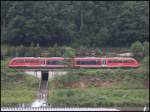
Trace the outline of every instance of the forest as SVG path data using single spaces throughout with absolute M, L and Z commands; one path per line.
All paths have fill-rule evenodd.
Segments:
M 1 1 L 1 43 L 13 46 L 23 45 L 26 46 L 30 46 L 31 43 L 38 44 L 45 47 L 57 45 L 60 46 L 64 46 L 64 45 L 77 48 L 82 45 L 88 47 L 112 46 L 121 47 L 126 47 L 130 46 L 133 42 L 138 41 L 142 42 L 149 41 L 149 1 L 36 1 L 38 2 L 32 1 Z

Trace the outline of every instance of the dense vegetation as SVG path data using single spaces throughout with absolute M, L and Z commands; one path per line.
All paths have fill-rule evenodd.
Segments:
M 53 91 L 53 94 L 50 95 L 49 98 L 48 102 L 53 105 L 64 106 L 69 107 L 67 106 L 74 107 L 102 107 L 100 106 L 106 107 L 110 107 L 114 106 L 118 107 L 118 106 L 122 107 L 133 106 L 144 106 L 149 104 L 148 98 L 149 100 L 148 89 L 117 89 L 109 88 L 103 89 L 105 88 L 100 88 L 92 87 L 94 88 L 81 89 L 75 88 L 77 89 L 58 89 Z
M 148 105 L 149 103 L 148 83 L 149 79 L 149 73 L 144 69 L 138 68 L 140 69 L 127 69 L 129 70 L 121 69 L 99 69 L 95 70 L 88 69 L 84 69 L 68 73 L 68 75 L 66 75 L 54 78 L 54 80 L 50 80 L 49 83 L 49 95 L 48 100 L 49 104 L 51 104 L 55 106 L 59 106 L 86 107 L 93 107 L 106 106 L 104 107 L 119 106 L 123 107 L 130 106 L 141 106 Z
M 56 44 L 59 46 L 66 45 L 74 47 L 78 47 L 82 45 L 87 46 L 93 47 L 98 46 L 130 46 L 134 42 L 138 40 L 142 42 L 149 41 L 149 1 L 40 1 L 36 2 L 32 1 L 1 1 L 1 37 L 2 43 L 13 45 L 21 45 L 21 44 L 29 46 L 32 41 L 34 44 L 38 43 L 42 46 L 52 46 Z

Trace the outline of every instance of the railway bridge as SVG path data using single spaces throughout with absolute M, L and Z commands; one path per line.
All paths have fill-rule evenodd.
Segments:
M 48 94 L 48 86 L 49 72 L 54 73 L 59 69 L 59 70 L 63 70 L 67 68 L 71 68 L 75 69 L 82 68 L 107 68 L 126 67 L 131 67 L 135 68 L 139 66 L 139 64 L 135 59 L 131 58 L 125 58 L 115 57 L 109 58 L 91 57 L 77 57 L 71 58 L 55 57 L 43 58 L 45 57 L 39 58 L 41 57 L 18 57 L 12 59 L 9 64 L 9 67 L 19 70 L 28 70 L 35 71 L 35 73 L 38 71 L 42 72 L 41 73 L 40 77 L 39 88 L 37 94 L 37 100 L 33 103 L 33 107 L 39 106 L 43 106 L 42 105 L 41 101 L 46 102 Z

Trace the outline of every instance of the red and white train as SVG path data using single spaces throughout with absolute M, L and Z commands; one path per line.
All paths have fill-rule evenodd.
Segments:
M 70 58 L 55 57 L 43 58 L 45 57 L 40 58 L 36 57 L 16 57 L 18 58 L 13 58 L 10 62 L 8 66 L 12 68 L 45 68 L 49 68 L 47 69 L 54 68 L 62 68 L 70 66 L 74 68 L 108 68 L 125 67 L 129 67 L 134 68 L 139 67 L 140 64 L 134 58 L 130 58 L 114 57 L 105 58 L 95 57 L 79 57 L 71 58 L 69 62 L 71 64 L 65 64 L 65 60 Z

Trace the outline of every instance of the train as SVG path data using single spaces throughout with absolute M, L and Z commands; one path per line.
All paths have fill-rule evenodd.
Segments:
M 140 66 L 139 62 L 135 59 L 134 58 L 116 57 L 82 57 L 67 58 L 61 57 L 16 57 L 11 59 L 8 66 L 11 68 L 49 68 L 47 69 L 56 68 L 63 68 L 67 67 L 76 68 L 119 68 L 136 68 Z

